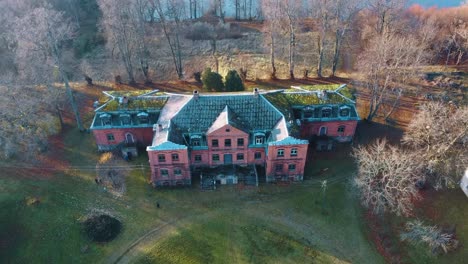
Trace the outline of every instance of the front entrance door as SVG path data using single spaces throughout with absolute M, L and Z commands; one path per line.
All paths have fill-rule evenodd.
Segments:
M 224 164 L 232 164 L 232 154 L 224 154 Z
M 326 136 L 327 132 L 327 127 L 321 126 L 323 127 L 320 127 L 319 135 L 322 136 Z

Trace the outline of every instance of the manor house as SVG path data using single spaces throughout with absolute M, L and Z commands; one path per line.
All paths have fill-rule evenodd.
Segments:
M 267 182 L 284 181 L 302 181 L 310 141 L 314 141 L 317 148 L 323 150 L 331 148 L 333 142 L 348 142 L 352 140 L 359 117 L 356 111 L 355 104 L 349 97 L 346 85 L 330 90 L 296 87 L 287 90 L 261 91 L 254 89 L 253 93 L 202 93 L 195 91 L 191 94 L 173 94 L 156 92 L 136 96 L 116 94 L 111 95 L 111 100 L 97 109 L 91 128 L 100 152 L 119 148 L 125 156 L 138 156 L 138 149 L 145 148 L 148 154 L 151 171 L 151 181 L 154 186 L 190 185 L 192 181 L 192 172 L 198 168 L 215 168 L 223 166 L 262 166 Z

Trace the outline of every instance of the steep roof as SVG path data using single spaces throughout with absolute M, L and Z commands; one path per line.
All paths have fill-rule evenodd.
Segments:
M 261 96 L 257 96 L 244 94 L 238 95 L 199 95 L 198 98 L 194 98 L 187 103 L 172 120 L 181 130 L 187 133 L 207 133 L 211 126 L 215 128 L 221 125 L 229 123 L 238 128 L 245 131 L 264 130 L 271 130 L 276 124 L 282 116 L 272 105 Z

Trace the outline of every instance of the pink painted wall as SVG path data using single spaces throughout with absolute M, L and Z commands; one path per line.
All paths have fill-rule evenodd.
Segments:
M 206 165 L 213 166 L 224 164 L 224 154 L 232 154 L 232 164 L 248 164 L 248 156 L 249 152 L 248 145 L 249 143 L 248 138 L 248 134 L 230 125 L 226 125 L 207 135 L 208 151 L 205 150 L 206 160 L 204 158 L 203 160 Z M 213 154 L 218 154 L 221 159 L 217 162 L 212 160 Z M 231 139 L 231 146 L 226 148 L 225 144 L 225 139 Z M 241 137 L 244 141 L 244 144 L 242 146 L 238 146 L 237 142 Z M 218 147 L 213 146 L 211 142 L 215 139 L 219 140 L 218 141 Z M 237 154 L 243 154 L 244 158 L 243 160 L 237 160 Z
M 318 136 L 322 126 L 327 127 L 327 136 L 334 137 L 353 137 L 357 126 L 357 121 L 353 120 L 351 121 L 338 121 L 316 122 L 310 123 L 306 122 L 301 125 L 301 137 L 308 138 L 315 135 Z M 338 127 L 344 125 L 346 130 L 342 133 L 338 131 Z
M 97 145 L 115 145 L 125 141 L 125 137 L 126 133 L 130 133 L 133 135 L 134 141 L 142 143 L 146 145 L 151 145 L 153 134 L 152 127 L 148 128 L 117 128 L 97 130 L 93 130 L 93 134 L 95 138 Z M 113 134 L 115 140 L 111 141 L 108 141 L 107 134 Z
M 189 158 L 188 156 L 188 152 L 185 148 L 185 150 L 176 150 L 154 151 L 148 151 L 149 160 L 151 171 L 151 182 L 162 181 L 191 179 Z M 168 169 L 168 176 L 164 178 L 161 174 L 161 169 Z M 165 155 L 165 161 L 160 163 L 158 155 Z M 181 175 L 177 175 L 174 173 L 174 169 L 179 169 L 182 171 Z M 172 154 L 178 154 L 178 160 L 172 160 Z
M 271 146 L 268 147 L 268 156 L 266 162 L 266 170 L 267 180 L 269 176 L 273 178 L 278 177 L 285 176 L 292 180 L 301 180 L 304 173 L 304 169 L 306 161 L 308 145 L 304 144 L 302 145 Z M 288 168 L 289 164 L 295 164 L 295 170 L 291 172 Z M 291 149 L 297 149 L 297 156 L 291 156 Z M 276 171 L 276 164 L 282 164 L 282 171 Z M 284 156 L 282 157 L 278 156 L 278 152 L 279 148 L 283 150 Z

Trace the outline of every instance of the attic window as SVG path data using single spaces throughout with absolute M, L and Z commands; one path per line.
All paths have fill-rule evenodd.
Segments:
M 255 144 L 260 145 L 260 144 L 264 144 L 264 142 L 265 134 L 261 133 L 255 133 L 254 136 L 254 140 Z
M 137 117 L 140 123 L 143 124 L 147 124 L 148 122 L 148 113 L 144 112 L 141 112 L 137 114 Z
M 103 114 L 102 114 L 99 116 L 102 122 L 103 127 L 104 126 L 111 125 L 111 116 L 109 114 L 105 113 Z
M 327 118 L 331 116 L 331 108 L 329 107 L 323 107 L 322 110 L 322 118 Z
M 304 118 L 312 118 L 314 114 L 314 108 L 309 106 L 308 106 L 304 108 Z
M 200 146 L 201 144 L 201 136 L 199 135 L 192 135 L 190 138 L 190 144 L 193 146 Z
M 347 106 L 342 106 L 344 107 L 340 107 L 339 113 L 341 117 L 348 117 L 350 113 L 350 108 Z
M 129 114 L 122 114 L 121 113 L 120 118 L 122 125 L 130 125 L 131 123 L 131 119 Z

